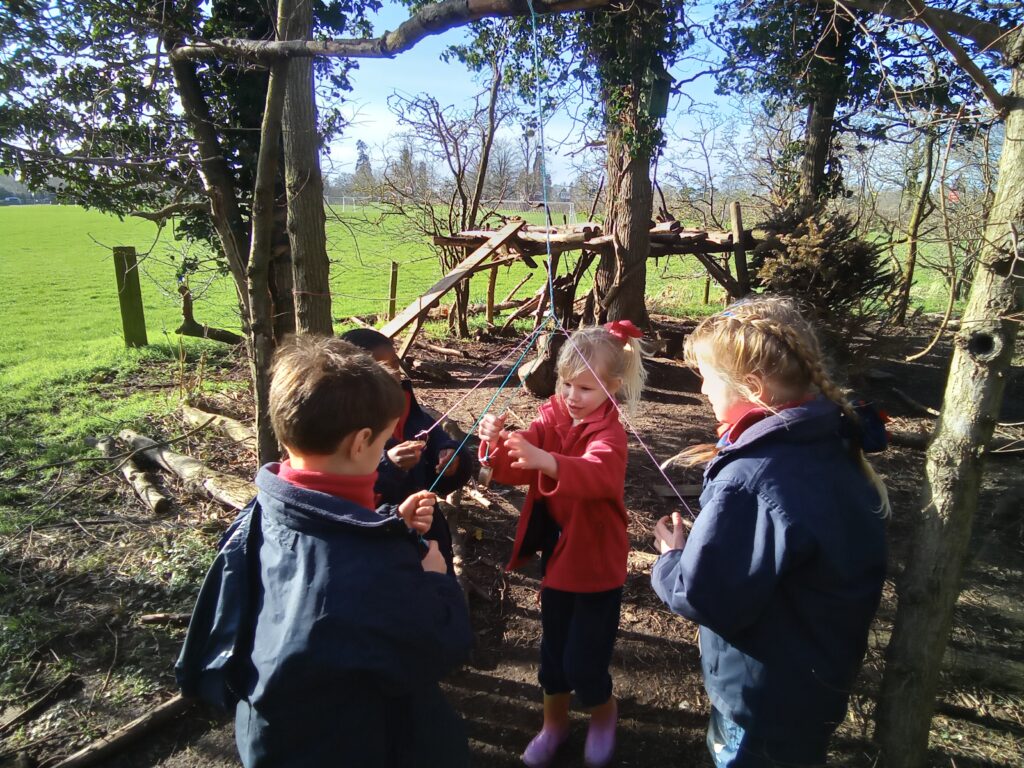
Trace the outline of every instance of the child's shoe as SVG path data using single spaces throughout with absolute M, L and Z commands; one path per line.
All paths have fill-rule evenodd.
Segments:
M 610 764 L 615 751 L 616 739 L 616 730 L 618 714 L 616 701 L 613 696 L 607 704 L 603 705 L 593 712 L 585 743 L 584 762 L 587 768 L 603 768 Z
M 568 737 L 568 728 L 560 729 L 545 727 L 531 740 L 522 755 L 522 762 L 531 768 L 546 768 L 554 758 L 559 748 L 564 744 Z

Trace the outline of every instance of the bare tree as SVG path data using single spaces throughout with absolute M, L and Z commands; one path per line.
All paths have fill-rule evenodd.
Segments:
M 503 187 L 511 182 L 509 175 L 513 153 L 507 145 L 501 145 L 501 167 L 499 173 L 489 173 L 497 131 L 516 114 L 516 108 L 503 92 L 500 54 L 492 62 L 491 81 L 486 92 L 479 95 L 470 109 L 460 110 L 453 106 L 443 106 L 429 94 L 410 97 L 393 94 L 388 103 L 401 125 L 408 129 L 397 158 L 390 161 L 383 174 L 382 189 L 386 206 L 393 213 L 400 213 L 415 223 L 418 235 L 443 236 L 477 228 L 495 215 L 485 194 L 490 176 L 492 185 Z M 468 336 L 469 285 L 465 280 L 454 287 L 455 309 L 449 321 L 460 336 Z M 416 157 L 426 158 L 429 165 L 444 168 L 447 174 L 430 185 L 416 182 Z M 447 273 L 466 256 L 462 248 L 435 246 L 442 270 Z

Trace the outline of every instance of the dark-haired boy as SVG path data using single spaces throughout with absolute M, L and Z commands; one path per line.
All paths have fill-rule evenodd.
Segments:
M 236 520 L 203 586 L 176 670 L 182 691 L 235 709 L 236 742 L 245 768 L 317 768 L 323 766 L 464 766 L 469 761 L 463 724 L 439 691 L 438 680 L 467 656 L 472 638 L 464 599 L 434 542 L 425 554 L 417 533 L 429 529 L 434 495 L 415 493 L 396 508 L 373 510 L 375 471 L 384 445 L 405 406 L 398 383 L 366 354 L 342 340 L 303 336 L 285 343 L 274 358 L 269 408 L 275 433 L 290 455 L 288 461 L 263 467 L 257 476 L 258 497 Z
M 381 503 L 395 504 L 417 491 L 430 488 L 443 497 L 464 486 L 473 472 L 473 460 L 468 451 L 457 455 L 459 444 L 445 433 L 423 409 L 417 401 L 411 382 L 402 379 L 398 356 L 390 339 L 374 329 L 358 328 L 344 333 L 341 338 L 366 351 L 401 383 L 405 399 L 405 408 L 392 435 L 386 442 L 379 466 L 375 490 Z M 424 536 L 429 540 L 436 540 L 450 568 L 453 559 L 451 535 L 447 521 L 439 509 L 435 511 L 431 528 Z M 432 426 L 436 427 L 425 435 L 421 434 Z

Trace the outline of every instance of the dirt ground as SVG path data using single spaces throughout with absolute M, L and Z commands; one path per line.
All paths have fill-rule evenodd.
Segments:
M 26 725 L 0 731 L 0 765 L 47 766 L 170 697 L 175 692 L 171 667 L 185 630 L 179 626 L 140 624 L 142 613 L 189 612 L 213 546 L 233 514 L 166 481 L 178 500 L 172 513 L 160 519 L 147 515 L 107 466 L 78 470 L 89 482 L 68 496 L 79 508 L 65 522 L 27 530 L 0 543 L 0 586 L 23 596 L 37 640 L 11 654 L 24 689 L 0 703 L 0 724 L 73 672 L 73 677 Z M 931 766 L 1024 766 L 1024 609 L 1020 600 L 1024 565 L 1024 487 L 1019 456 L 1007 455 L 990 461 L 932 733 Z M 632 437 L 626 495 L 633 546 L 612 673 L 622 715 L 616 766 L 708 765 L 704 741 L 708 704 L 702 688 L 695 625 L 665 610 L 650 588 L 649 575 L 655 556 L 649 540 L 654 521 L 674 508 L 655 463 Z M 446 691 L 467 722 L 475 766 L 520 766 L 519 754 L 539 724 L 537 573 L 503 573 L 522 496 L 520 489 L 495 487 L 484 491 L 489 507 L 466 498 L 462 533 L 465 538 L 464 572 L 477 641 L 471 662 L 446 682 Z M 874 460 L 888 486 L 892 502 L 890 579 L 849 715 L 833 743 L 832 765 L 874 766 L 871 719 L 882 672 L 884 646 L 894 613 L 894 587 L 918 509 L 924 456 L 920 449 L 894 446 Z M 892 429 L 904 434 L 923 430 L 932 420 L 917 405 L 939 407 L 950 350 L 943 345 L 913 364 L 902 361 L 905 354 L 923 346 L 933 328 L 924 324 L 898 339 L 874 340 L 865 347 L 870 356 L 850 383 L 893 415 Z M 632 425 L 659 462 L 713 435 L 714 421 L 695 376 L 676 360 L 652 358 L 644 405 Z M 198 706 L 174 722 L 144 737 L 135 747 L 104 764 L 112 766 L 237 766 L 230 722 Z M 497 379 L 465 395 L 516 342 L 490 339 L 459 346 L 472 357 L 452 357 L 443 363 L 455 380 L 445 385 L 416 380 L 418 397 L 468 429 L 493 394 Z M 252 458 L 206 434 L 182 440 L 183 449 L 235 474 L 252 474 Z M 494 404 L 521 425 L 531 420 L 538 403 L 525 391 L 508 388 Z M 1015 368 L 1007 387 L 1004 422 L 1024 422 L 1024 372 Z M 581 766 L 586 717 L 576 712 L 572 737 L 556 765 Z M 153 423 L 153 438 L 182 434 L 182 424 L 169 420 Z M 699 483 L 699 472 L 671 474 L 679 487 Z M 662 329 L 685 334 L 687 322 L 657 318 Z M 39 487 L 53 499 L 63 488 Z M 244 376 L 241 367 L 222 376 Z M 154 378 L 174 373 L 153 370 Z

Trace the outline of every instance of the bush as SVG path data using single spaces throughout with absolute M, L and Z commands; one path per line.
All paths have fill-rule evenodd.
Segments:
M 818 211 L 804 216 L 790 207 L 775 212 L 762 226 L 766 236 L 753 250 L 750 263 L 755 287 L 771 293 L 793 297 L 818 325 L 823 342 L 833 354 L 846 358 L 854 337 L 863 333 L 868 322 L 876 318 L 896 287 L 896 275 L 884 264 L 882 249 L 877 245 L 855 236 L 855 224 L 849 216 Z

